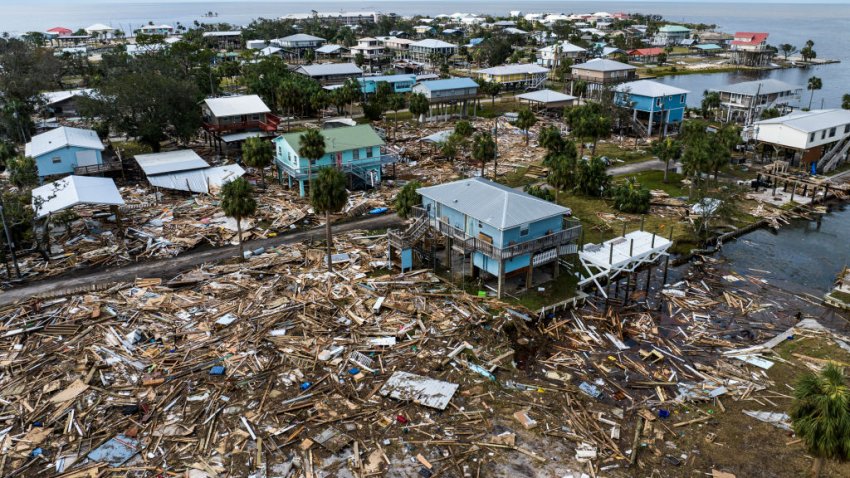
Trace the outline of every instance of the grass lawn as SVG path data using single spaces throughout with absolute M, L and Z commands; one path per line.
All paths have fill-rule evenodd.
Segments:
M 630 141 L 623 145 L 613 142 L 601 142 L 597 143 L 596 156 L 606 156 L 612 160 L 612 166 L 616 167 L 623 164 L 641 162 L 653 159 L 654 155 L 649 151 L 641 148 L 633 149 L 633 142 Z M 613 160 L 622 160 L 622 163 Z
M 515 170 L 504 175 L 498 178 L 498 182 L 513 188 L 521 186 L 524 186 L 535 183 L 542 180 L 535 178 L 525 176 L 525 175 L 529 168 L 527 167 L 520 167 Z
M 644 230 L 668 237 L 672 227 L 674 240 L 692 242 L 693 238 L 690 230 L 673 219 L 654 215 L 625 214 L 614 209 L 611 201 L 572 194 L 561 193 L 559 203 L 571 209 L 574 216 L 582 222 L 585 243 L 598 243 L 615 237 L 623 233 L 623 225 L 625 224 L 627 233 L 641 227 L 642 216 L 644 223 Z M 604 217 L 599 216 L 604 213 Z
M 681 182 L 684 176 L 673 172 L 668 172 L 668 182 L 664 184 L 664 171 L 651 170 L 620 176 L 614 179 L 633 177 L 643 186 L 651 190 L 663 190 L 673 197 L 680 197 L 687 196 L 688 192 L 687 188 L 683 186 Z
M 542 308 L 574 297 L 578 280 L 573 274 L 562 268 L 557 279 L 540 285 L 545 290 L 540 292 L 535 287 L 521 294 L 511 297 L 507 296 L 504 300 L 521 305 L 534 312 Z
M 482 97 L 477 113 L 478 116 L 484 118 L 493 118 L 507 112 L 517 112 L 526 106 L 520 104 L 518 101 L 508 100 L 497 101 L 494 105 L 489 97 L 485 99 Z M 468 110 L 470 113 L 474 110 L 470 108 Z

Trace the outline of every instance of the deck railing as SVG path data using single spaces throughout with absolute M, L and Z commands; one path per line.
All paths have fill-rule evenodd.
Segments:
M 572 219 L 568 219 L 564 229 L 530 240 L 508 245 L 503 247 L 498 247 L 487 241 L 480 238 L 467 235 L 465 231 L 455 227 L 443 220 L 431 217 L 427 221 L 430 227 L 440 234 L 453 239 L 453 247 L 461 249 L 464 253 L 478 252 L 495 259 L 508 259 L 525 254 L 529 254 L 562 246 L 578 240 L 581 232 L 581 226 L 579 221 Z M 391 239 L 395 247 L 410 247 L 408 234 L 395 232 Z M 414 207 L 411 216 L 415 218 L 417 223 L 429 215 L 424 208 Z
M 113 171 L 119 171 L 123 169 L 121 161 L 105 161 L 101 163 L 92 165 L 78 166 L 74 168 L 74 175 L 90 175 Z

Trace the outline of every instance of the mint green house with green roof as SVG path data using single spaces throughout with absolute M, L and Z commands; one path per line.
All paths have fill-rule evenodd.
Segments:
M 301 157 L 299 153 L 302 132 L 290 133 L 279 136 L 274 140 L 276 152 L 276 166 L 281 184 L 285 178 L 291 188 L 294 182 L 298 183 L 300 195 L 305 197 L 307 184 L 323 167 L 334 167 L 349 175 L 349 187 L 376 187 L 380 184 L 383 166 L 397 162 L 399 157 L 386 151 L 384 141 L 370 125 L 369 124 L 319 130 L 325 141 L 325 155 L 316 160 Z

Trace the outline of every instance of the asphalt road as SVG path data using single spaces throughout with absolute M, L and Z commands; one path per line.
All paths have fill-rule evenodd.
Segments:
M 142 262 L 86 273 L 76 272 L 27 284 L 4 291 L 0 295 L 0 305 L 5 305 L 30 298 L 35 295 L 71 290 L 107 283 L 132 281 L 138 278 L 158 277 L 169 279 L 185 271 L 206 263 L 211 263 L 238 256 L 238 246 L 226 246 L 195 252 L 188 252 L 171 258 Z M 276 246 L 316 239 L 323 240 L 325 236 L 324 225 L 312 229 L 282 234 L 276 237 L 245 242 L 245 250 L 252 250 L 262 247 L 268 249 Z M 400 225 L 403 220 L 393 213 L 377 216 L 367 216 L 335 224 L 333 228 L 334 234 L 361 229 L 371 230 L 387 228 Z

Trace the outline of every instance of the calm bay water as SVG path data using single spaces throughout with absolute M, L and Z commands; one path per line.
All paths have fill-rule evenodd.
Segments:
M 795 220 L 775 233 L 766 229 L 757 230 L 723 246 L 720 256 L 728 260 L 736 270 L 743 274 L 753 275 L 757 271 L 770 271 L 767 275 L 760 274 L 773 285 L 792 292 L 807 292 L 819 296 L 831 290 L 835 278 L 845 265 L 850 265 L 850 244 L 846 239 L 850 226 L 850 207 L 842 205 L 825 215 L 819 228 L 815 221 Z
M 519 2 L 500 0 L 468 0 L 462 3 L 443 1 L 330 0 L 305 1 L 165 1 L 49 0 L 33 1 L 3 0 L 3 13 L 0 17 L 0 30 L 16 33 L 45 30 L 59 25 L 75 29 L 95 23 L 104 23 L 129 32 L 148 22 L 191 25 L 196 21 L 215 21 L 243 25 L 258 17 L 273 18 L 287 14 L 320 11 L 360 10 L 430 15 L 460 11 L 484 14 L 507 15 L 511 9 L 529 12 L 582 13 L 600 11 L 654 13 L 674 21 L 715 24 L 724 31 L 768 31 L 771 44 L 790 43 L 799 47 L 808 39 L 814 40 L 819 57 L 838 59 L 844 63 L 801 70 L 789 70 L 744 74 L 694 75 L 668 78 L 663 80 L 694 92 L 688 99 L 692 106 L 698 106 L 704 89 L 761 76 L 772 77 L 804 86 L 811 75 L 823 78 L 824 89 L 815 93 L 814 106 L 839 107 L 842 94 L 850 92 L 850 62 L 847 27 L 850 22 L 850 5 L 801 2 L 797 4 L 766 4 L 728 3 L 588 1 L 566 2 L 539 0 Z M 202 17 L 208 11 L 218 12 L 218 17 L 212 19 Z M 808 104 L 808 94 L 802 102 Z

